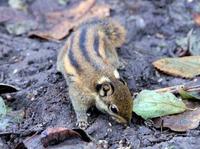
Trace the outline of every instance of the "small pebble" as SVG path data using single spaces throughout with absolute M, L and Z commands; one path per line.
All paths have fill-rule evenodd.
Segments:
M 97 144 L 98 148 L 105 149 L 109 148 L 108 147 L 108 141 L 104 140 L 99 140 Z
M 112 132 L 112 130 L 113 129 L 109 128 L 108 127 L 107 132 Z
M 163 81 L 163 78 L 161 78 L 156 81 L 159 82 L 159 83 Z
M 18 71 L 18 69 L 14 69 L 13 74 L 16 74 Z

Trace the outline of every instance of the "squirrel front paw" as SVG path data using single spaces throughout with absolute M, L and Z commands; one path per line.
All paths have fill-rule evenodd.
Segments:
M 88 122 L 84 121 L 78 121 L 76 124 L 76 126 L 80 128 L 85 130 L 86 129 L 88 128 L 89 124 Z

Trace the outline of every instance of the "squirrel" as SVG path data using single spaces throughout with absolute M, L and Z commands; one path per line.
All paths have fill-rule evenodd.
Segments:
M 116 21 L 109 19 L 97 19 L 81 24 L 68 38 L 64 46 L 60 51 L 57 58 L 57 70 L 61 72 L 67 82 L 68 86 L 69 96 L 76 114 L 78 127 L 86 129 L 89 125 L 87 118 L 87 110 L 92 106 L 96 106 L 99 111 L 106 113 L 111 116 L 114 120 L 118 122 L 126 125 L 130 123 L 132 116 L 132 112 L 133 102 L 131 94 L 125 81 L 121 78 L 117 69 L 121 66 L 116 49 L 116 48 L 121 46 L 125 41 L 126 31 L 124 27 Z

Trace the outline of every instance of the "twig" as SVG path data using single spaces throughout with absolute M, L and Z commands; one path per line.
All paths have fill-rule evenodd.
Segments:
M 163 88 L 162 88 L 154 90 L 155 91 L 159 93 L 166 92 L 175 93 L 179 93 L 179 90 L 182 89 L 188 92 L 199 91 L 200 93 L 200 84 L 194 84 L 195 82 L 198 83 L 200 82 L 197 82 L 197 80 L 181 85 L 179 85 Z
M 182 88 L 183 87 L 185 86 L 183 85 L 179 85 L 175 86 L 163 88 L 157 89 L 153 91 L 155 91 L 160 93 L 165 92 L 178 93 L 178 89 Z

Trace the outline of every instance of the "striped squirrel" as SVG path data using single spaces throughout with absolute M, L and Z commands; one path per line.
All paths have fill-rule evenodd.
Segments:
M 120 46 L 124 43 L 125 39 L 126 32 L 123 26 L 117 22 L 113 20 L 108 19 L 106 20 L 93 20 L 85 23 L 79 26 L 76 31 L 71 34 L 67 40 L 64 46 L 60 51 L 57 58 L 57 70 L 62 73 L 67 82 L 69 89 L 69 95 L 71 99 L 76 115 L 77 119 L 77 125 L 82 128 L 87 128 L 88 126 L 87 115 L 86 111 L 92 106 L 96 106 L 99 110 L 110 115 L 113 119 L 120 123 L 127 124 L 130 122 L 132 115 L 132 107 L 133 101 L 129 90 L 126 84 L 120 76 L 117 70 L 120 66 L 120 64 L 117 53 L 115 48 Z

